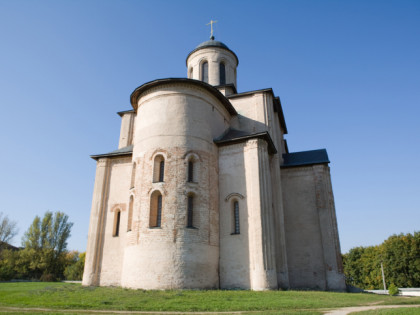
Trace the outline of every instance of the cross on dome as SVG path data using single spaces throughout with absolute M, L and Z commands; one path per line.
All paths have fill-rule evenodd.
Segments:
M 216 20 L 212 20 L 207 24 L 205 25 L 210 25 L 211 27 L 211 34 L 210 39 L 213 40 L 214 40 L 213 31 L 213 24 L 219 22 Z

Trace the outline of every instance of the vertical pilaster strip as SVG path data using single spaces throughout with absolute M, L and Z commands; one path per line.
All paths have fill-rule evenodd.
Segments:
M 337 248 L 338 236 L 335 218 L 335 210 L 333 206 L 332 195 L 332 189 L 326 172 L 328 167 L 325 165 L 318 165 L 313 167 L 314 171 L 316 198 L 316 203 L 318 211 L 322 242 L 324 261 L 326 288 L 328 290 L 344 290 L 345 287 L 343 275 L 338 272 L 340 268 L 338 264 L 337 255 L 340 255 L 339 248 Z
M 99 285 L 99 262 L 102 250 L 104 222 L 108 192 L 110 161 L 106 157 L 97 161 L 97 166 L 91 212 L 88 237 L 85 266 L 83 278 L 83 285 Z
M 284 214 L 282 194 L 279 154 L 272 155 L 270 169 L 272 184 L 273 208 L 273 218 L 275 229 L 274 233 L 275 241 L 276 264 L 277 278 L 279 288 L 289 288 L 289 281 L 287 259 L 284 218 Z
M 268 176 L 268 170 L 267 163 L 268 159 L 266 142 L 259 139 L 253 139 L 248 141 L 245 147 L 245 166 L 247 194 L 247 206 L 249 213 L 248 217 L 249 233 L 250 270 L 251 282 L 251 289 L 256 290 L 261 290 L 277 288 L 277 282 L 275 269 L 273 261 L 273 251 L 270 233 L 271 229 L 269 227 L 272 223 L 272 219 L 268 210 L 271 203 L 271 196 L 267 192 L 270 188 L 267 180 Z

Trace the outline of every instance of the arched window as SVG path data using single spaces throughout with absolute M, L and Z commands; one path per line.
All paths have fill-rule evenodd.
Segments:
M 188 176 L 187 181 L 190 182 L 194 182 L 194 164 L 195 164 L 193 160 L 191 158 L 188 162 Z
M 239 213 L 239 205 L 238 201 L 234 201 L 233 206 L 233 233 L 231 234 L 240 234 L 240 230 Z
M 135 179 L 136 167 L 136 163 L 134 162 L 133 164 L 131 178 L 131 187 L 129 188 L 134 188 L 135 184 Z
M 120 224 L 121 214 L 121 210 L 119 209 L 117 209 L 115 213 L 114 219 L 114 223 L 113 236 L 118 237 L 119 235 Z
M 192 79 L 193 77 L 193 69 L 192 66 L 189 70 L 189 73 L 188 78 Z
M 129 207 L 128 216 L 127 231 L 131 231 L 132 229 L 132 223 L 133 209 L 133 205 L 134 201 L 133 200 L 133 196 L 130 196 Z
M 219 65 L 219 79 L 220 85 L 225 85 L 226 83 L 226 78 L 225 65 L 222 61 Z
M 208 83 L 208 63 L 206 60 L 204 63 L 203 61 L 201 68 L 202 68 L 201 79 L 202 81 Z
M 165 161 L 162 155 L 159 155 L 155 157 L 153 173 L 153 182 L 163 182 L 164 180 L 164 175 Z
M 192 228 L 193 226 L 193 221 L 194 203 L 194 197 L 193 195 L 189 195 L 187 199 L 187 227 Z
M 162 196 L 160 192 L 156 191 L 152 193 L 150 203 L 150 211 L 149 226 L 152 227 L 161 227 L 162 211 Z

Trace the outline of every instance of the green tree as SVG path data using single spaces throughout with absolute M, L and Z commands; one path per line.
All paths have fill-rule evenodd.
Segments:
M 18 231 L 17 226 L 16 228 L 17 223 L 16 222 L 9 219 L 7 215 L 4 215 L 1 211 L 0 213 L 0 251 L 2 248 L 4 243 L 8 243 L 9 242 L 17 235 Z
M 76 251 L 72 251 L 74 252 L 70 252 L 66 255 L 67 265 L 67 266 L 64 271 L 65 278 L 68 280 L 82 280 L 83 272 L 84 271 L 85 255 L 87 253 L 80 253 Z
M 392 235 L 379 246 L 361 247 L 352 248 L 347 254 L 343 255 L 343 262 L 345 275 L 348 283 L 364 289 L 383 289 L 381 270 L 380 264 L 383 263 L 386 283 L 393 284 L 398 287 L 416 287 L 420 286 L 420 231 L 413 234 L 409 234 Z
M 59 278 L 63 278 L 63 274 L 65 266 L 65 255 L 67 247 L 67 241 L 69 237 L 73 223 L 69 222 L 66 214 L 59 212 L 54 213 L 47 211 L 42 219 L 36 216 L 33 222 L 24 236 L 22 242 L 25 248 L 21 258 L 22 264 L 28 268 L 27 273 L 34 277 L 50 281 Z M 31 261 L 28 265 L 24 255 L 30 253 L 32 257 Z

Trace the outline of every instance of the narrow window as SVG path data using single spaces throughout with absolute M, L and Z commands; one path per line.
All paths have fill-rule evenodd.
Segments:
M 162 155 L 159 155 L 155 157 L 153 171 L 153 182 L 163 182 L 164 180 L 164 175 L 165 161 Z
M 164 160 L 162 160 L 161 162 L 160 160 L 159 171 L 159 182 L 163 182 L 164 180 Z
M 114 236 L 117 237 L 119 236 L 120 220 L 121 212 L 122 211 L 118 210 L 115 215 L 115 221 L 114 232 Z
M 188 182 L 193 182 L 194 180 L 194 163 L 191 159 L 188 163 Z
M 189 78 L 192 79 L 193 77 L 193 70 L 192 66 L 189 70 Z
M 202 63 L 202 81 L 208 83 L 208 62 L 206 61 Z
M 234 233 L 232 234 L 240 234 L 240 230 L 239 215 L 239 205 L 238 201 L 235 201 L 234 204 L 233 214 L 234 218 Z
M 187 227 L 193 227 L 193 215 L 194 197 L 192 196 L 188 196 L 187 213 Z
M 225 65 L 222 61 L 219 65 L 219 69 L 220 83 L 218 84 L 222 85 L 225 85 L 226 83 L 226 78 Z
M 150 207 L 150 211 L 149 226 L 152 227 L 161 227 L 162 215 L 162 196 L 159 191 L 155 191 L 151 196 Z
M 133 196 L 130 196 L 129 207 L 128 218 L 127 231 L 131 231 L 132 229 L 132 224 L 133 208 Z

